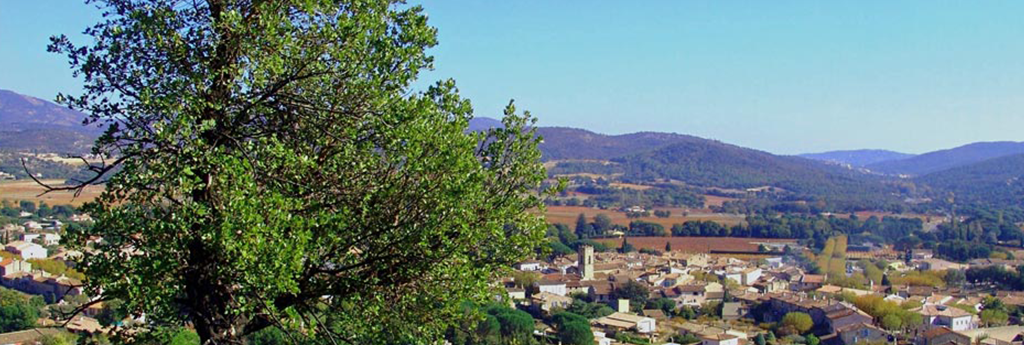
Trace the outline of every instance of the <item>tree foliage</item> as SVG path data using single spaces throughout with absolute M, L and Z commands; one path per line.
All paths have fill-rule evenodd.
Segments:
M 650 294 L 648 288 L 644 285 L 632 280 L 630 280 L 622 284 L 617 285 L 612 292 L 615 299 L 625 299 L 629 300 L 631 309 L 637 310 L 641 310 L 646 304 Z
M 791 312 L 786 314 L 785 314 L 781 322 L 782 325 L 791 327 L 799 333 L 802 334 L 810 330 L 814 325 L 813 321 L 809 315 L 805 313 L 799 312 Z
M 273 325 L 301 336 L 330 337 L 356 343 L 425 343 L 437 339 L 458 310 L 459 300 L 486 298 L 487 281 L 542 243 L 543 222 L 526 211 L 542 206 L 535 192 L 544 176 L 531 119 L 508 106 L 502 127 L 476 133 L 467 130 L 472 108 L 449 80 L 419 91 L 410 88 L 420 70 L 431 67 L 433 59 L 424 51 L 436 44 L 436 30 L 428 25 L 422 8 L 385 1 L 198 1 L 185 6 L 173 0 L 99 0 L 105 17 L 86 31 L 92 43 L 80 47 L 64 36 L 55 37 L 49 50 L 67 55 L 72 68 L 84 81 L 84 94 L 58 96 L 62 103 L 89 115 L 90 122 L 107 126 L 93 151 L 110 158 L 86 184 L 106 181 L 106 191 L 88 209 L 97 226 L 68 233 L 68 243 L 82 248 L 93 237 L 104 238 L 84 262 L 92 294 L 124 300 L 123 309 L 157 324 L 192 325 L 204 343 L 237 344 L 247 335 Z
M 557 329 L 557 334 L 559 339 L 562 344 L 573 345 L 589 345 L 594 344 L 594 336 L 588 323 L 584 321 L 575 321 L 563 325 Z
M 30 300 L 27 296 L 10 289 L 0 288 L 0 332 L 10 332 L 22 330 L 34 327 L 39 316 L 39 310 L 43 305 L 37 300 Z

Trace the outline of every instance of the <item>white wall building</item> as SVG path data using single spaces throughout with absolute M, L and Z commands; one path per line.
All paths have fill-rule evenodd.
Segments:
M 531 260 L 523 262 L 517 264 L 517 268 L 522 271 L 537 271 L 541 270 L 542 266 L 540 261 Z
M 52 233 L 46 233 L 42 235 L 44 245 L 50 246 L 57 245 L 58 245 L 62 237 L 58 234 Z
M 616 312 L 607 316 L 597 319 L 595 323 L 608 328 L 625 329 L 632 329 L 639 333 L 652 333 L 656 331 L 656 322 L 654 318 L 645 317 L 630 313 Z
M 19 254 L 24 259 L 43 259 L 47 258 L 47 250 L 43 247 L 37 244 L 21 241 L 16 241 L 9 243 L 5 246 L 5 250 L 14 254 Z
M 762 269 L 755 267 L 746 269 L 741 272 L 741 279 L 740 284 L 748 286 L 753 285 L 762 275 Z
M 535 284 L 538 288 L 538 292 L 546 292 L 557 295 L 562 296 L 567 296 L 567 288 L 565 282 L 551 281 L 539 281 Z
M 977 328 L 977 326 L 973 321 L 973 315 L 963 310 L 953 307 L 949 307 L 942 305 L 926 305 L 916 310 L 923 316 L 923 323 L 927 329 L 944 326 L 958 332 Z

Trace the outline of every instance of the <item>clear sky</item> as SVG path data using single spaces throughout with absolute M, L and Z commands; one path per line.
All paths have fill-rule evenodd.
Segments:
M 975 141 L 1024 140 L 1024 8 L 1024 2 L 902 1 L 766 1 L 762 2 L 674 1 L 624 2 L 546 1 L 438 1 L 422 1 L 440 34 L 440 44 L 434 51 L 437 70 L 421 75 L 424 81 L 455 77 L 463 93 L 474 101 L 477 115 L 497 117 L 509 98 L 538 117 L 542 125 L 573 126 L 610 134 L 640 131 L 663 131 L 690 134 L 783 154 L 839 149 L 882 148 L 914 153 L 956 146 Z M 0 87 L 49 99 L 58 91 L 79 89 L 61 57 L 44 52 L 48 36 L 56 32 L 76 33 L 98 18 L 95 12 L 73 0 L 0 1 Z

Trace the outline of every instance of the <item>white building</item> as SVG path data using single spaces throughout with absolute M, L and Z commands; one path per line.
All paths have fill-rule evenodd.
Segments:
M 46 233 L 42 236 L 43 240 L 43 244 L 49 246 L 58 245 L 62 237 L 58 234 L 52 233 Z
M 31 264 L 25 261 L 6 258 L 1 260 L 0 261 L 0 276 L 5 276 L 17 273 L 27 272 L 31 272 Z
M 748 286 L 753 285 L 762 275 L 762 269 L 755 267 L 749 268 L 741 271 L 741 279 L 740 284 Z
M 43 259 L 47 258 L 47 250 L 43 247 L 37 244 L 21 241 L 16 241 L 9 243 L 5 246 L 5 250 L 14 254 L 19 254 L 24 259 Z
M 534 260 L 524 261 L 525 262 L 518 263 L 516 268 L 522 271 L 538 271 L 542 269 L 542 262 Z
M 616 312 L 614 313 L 596 320 L 596 324 L 609 328 L 618 329 L 632 329 L 639 333 L 652 333 L 656 331 L 656 322 L 654 318 L 645 317 L 630 313 Z
M 535 283 L 538 288 L 538 292 L 545 292 L 561 296 L 567 296 L 567 287 L 565 282 L 543 280 Z
M 977 328 L 977 326 L 973 321 L 973 315 L 963 310 L 953 307 L 949 307 L 942 305 L 925 305 L 915 310 L 923 316 L 923 323 L 927 329 L 944 326 L 958 332 Z
M 607 338 L 607 336 L 605 332 L 596 331 L 592 331 L 594 336 L 595 343 L 598 345 L 612 345 L 614 341 L 613 339 L 609 338 Z
M 557 295 L 555 294 L 545 292 L 541 292 L 531 296 L 531 305 L 539 312 L 549 313 L 556 308 L 565 309 L 569 307 L 569 305 L 573 303 L 574 299 L 570 297 Z
M 734 271 L 718 271 L 717 274 L 723 282 L 727 280 L 732 280 L 738 283 L 742 283 L 743 276 L 740 272 Z

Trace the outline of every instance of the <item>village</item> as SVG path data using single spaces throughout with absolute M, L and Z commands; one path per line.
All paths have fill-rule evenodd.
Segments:
M 508 294 L 501 299 L 513 307 L 530 313 L 536 319 L 536 336 L 558 338 L 559 327 L 552 327 L 552 320 L 564 319 L 566 313 L 585 314 L 596 344 L 690 344 L 699 342 L 703 345 L 781 344 L 834 345 L 872 344 L 957 345 L 986 344 L 997 345 L 1020 344 L 1024 336 L 1024 328 L 1017 317 L 990 318 L 997 308 L 1002 313 L 1024 305 L 1024 292 L 996 291 L 990 285 L 974 286 L 966 283 L 937 285 L 912 281 L 903 285 L 889 283 L 888 274 L 921 273 L 959 275 L 967 268 L 997 265 L 1014 271 L 1020 261 L 987 259 L 958 264 L 934 258 L 928 250 L 916 250 L 905 260 L 888 263 L 883 281 L 867 281 L 863 290 L 829 284 L 828 274 L 811 274 L 800 268 L 792 256 L 772 256 L 742 260 L 735 257 L 673 251 L 652 254 L 611 252 L 595 253 L 593 247 L 583 245 L 575 258 L 557 257 L 551 260 L 532 260 L 516 264 L 514 273 L 502 282 Z M 860 270 L 851 257 L 846 264 L 851 275 Z M 892 251 L 880 251 L 874 253 L 888 258 Z
M 16 322 L 15 318 L 39 315 L 39 320 L 33 320 L 38 329 L 0 334 L 0 344 L 20 343 L 16 340 L 38 338 L 40 334 L 56 334 L 62 331 L 88 336 L 109 331 L 110 327 L 103 326 L 97 317 L 106 311 L 104 302 L 94 301 L 92 296 L 87 296 L 83 282 L 86 276 L 75 269 L 83 254 L 75 250 L 70 250 L 60 244 L 62 236 L 69 226 L 82 226 L 93 222 L 88 214 L 72 213 L 68 207 L 56 206 L 62 210 L 53 212 L 43 203 L 39 208 L 22 203 L 19 213 L 6 215 L 10 223 L 0 224 L 0 238 L 5 242 L 0 253 L 0 286 L 6 291 L 14 291 L 31 298 L 28 303 L 39 310 L 32 313 L 5 314 L 8 322 Z M 65 315 L 74 316 L 69 319 L 62 319 Z M 5 210 L 13 209 L 5 206 Z

